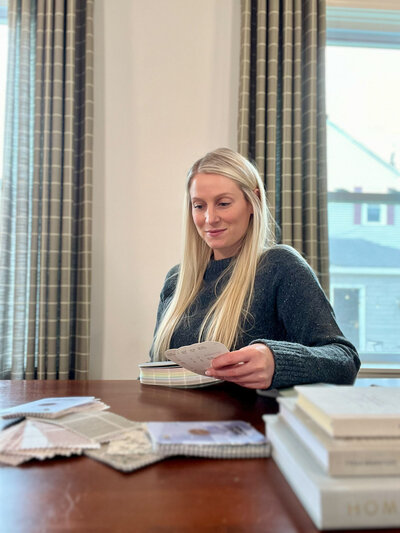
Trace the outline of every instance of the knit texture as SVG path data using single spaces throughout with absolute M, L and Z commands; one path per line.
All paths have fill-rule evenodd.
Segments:
M 254 286 L 254 294 L 249 313 L 242 327 L 242 332 L 235 348 L 238 349 L 253 343 L 265 343 L 271 350 L 275 360 L 275 369 L 271 388 L 287 387 L 299 384 L 322 382 L 338 384 L 353 384 L 360 365 L 356 349 L 343 335 L 336 322 L 333 310 L 312 270 L 298 252 L 286 245 L 277 245 L 266 251 L 260 259 L 257 269 Z M 207 311 L 220 293 L 229 278 L 229 265 L 233 259 L 211 260 L 205 272 L 202 286 L 195 300 L 177 326 L 171 340 L 170 349 L 198 342 L 200 327 Z M 178 264 L 168 272 L 161 294 L 157 317 L 156 330 L 164 312 L 174 294 L 179 268 Z

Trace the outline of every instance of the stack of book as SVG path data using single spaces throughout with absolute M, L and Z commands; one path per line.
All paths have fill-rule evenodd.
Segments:
M 278 415 L 264 415 L 267 436 L 272 446 L 272 456 L 283 474 L 318 529 L 343 529 L 400 527 L 400 388 L 388 387 L 357 388 L 349 386 L 297 386 L 297 397 L 278 398 L 280 410 Z

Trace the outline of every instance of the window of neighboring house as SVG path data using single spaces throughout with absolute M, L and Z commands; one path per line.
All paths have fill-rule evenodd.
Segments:
M 331 299 L 336 311 L 336 316 L 341 325 L 344 334 L 354 345 L 358 350 L 365 349 L 365 287 L 350 285 L 336 285 L 332 284 L 331 288 L 332 292 Z
M 362 224 L 366 225 L 370 224 L 375 225 L 383 225 L 387 224 L 387 205 L 383 204 L 362 204 L 362 216 L 361 218 Z
M 3 154 L 4 132 L 5 108 L 6 87 L 7 71 L 7 61 L 8 39 L 7 12 L 7 6 L 5 0 L 0 0 L 0 173 L 2 172 L 3 164 Z M 0 184 L 1 182 L 1 174 L 0 176 Z
M 344 333 L 358 348 L 362 362 L 378 365 L 393 363 L 400 370 L 400 107 L 399 103 L 400 71 L 400 2 L 395 0 L 327 0 L 326 90 L 327 106 L 328 174 L 328 210 L 330 257 L 331 298 L 339 324 Z

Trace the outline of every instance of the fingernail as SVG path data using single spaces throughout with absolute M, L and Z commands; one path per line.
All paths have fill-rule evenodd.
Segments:
M 206 370 L 205 373 L 206 376 L 210 376 L 210 371 Z

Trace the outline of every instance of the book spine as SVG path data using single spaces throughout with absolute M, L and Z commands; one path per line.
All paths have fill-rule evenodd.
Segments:
M 387 450 L 347 451 L 346 450 L 334 451 L 329 454 L 329 463 L 327 471 L 331 476 L 393 476 L 400 475 L 400 447 L 399 449 Z
M 46 418 L 50 419 L 55 418 L 64 414 L 64 412 L 56 413 L 47 413 L 29 412 L 25 412 L 21 411 L 23 412 L 18 412 L 7 414 L 2 416 L 2 418 L 6 420 L 30 417 L 39 418 Z
M 360 437 L 400 437 L 400 417 L 386 417 L 383 414 L 381 418 L 368 419 L 356 418 L 338 418 L 332 420 L 331 429 L 331 435 L 337 438 Z
M 217 459 L 232 459 L 255 458 L 262 458 L 270 456 L 270 443 L 254 445 L 231 445 L 200 445 L 178 444 L 160 444 L 154 447 L 156 452 L 164 455 L 173 456 L 182 455 L 186 456 L 212 458 Z
M 280 405 L 280 411 L 279 416 L 283 418 L 287 424 L 311 453 L 325 471 L 328 471 L 330 467 L 330 459 L 328 451 L 308 427 L 299 420 L 294 413 L 285 407 L 284 405 Z
M 330 493 L 322 494 L 321 503 L 321 513 L 322 517 L 321 528 L 326 529 L 338 529 L 360 527 L 376 528 L 389 527 L 400 527 L 400 487 L 395 493 L 391 491 L 384 491 L 374 492 L 373 488 L 357 493 L 351 492 Z

